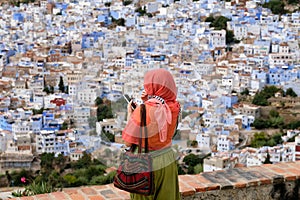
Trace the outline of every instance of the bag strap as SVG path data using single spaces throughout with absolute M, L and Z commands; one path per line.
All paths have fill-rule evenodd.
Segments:
M 148 137 L 146 123 L 146 108 L 145 104 L 141 104 L 140 107 L 140 115 L 141 119 L 140 124 L 140 131 L 139 146 L 138 153 L 142 153 L 142 149 L 143 135 L 143 129 L 144 131 L 144 135 L 145 139 L 144 137 L 145 145 L 145 153 L 148 153 L 149 152 L 148 147 Z

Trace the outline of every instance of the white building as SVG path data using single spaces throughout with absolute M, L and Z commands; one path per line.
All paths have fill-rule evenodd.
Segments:
M 84 83 L 83 83 L 78 87 L 77 88 L 77 98 L 78 102 L 85 104 L 92 105 L 94 105 L 97 97 L 100 97 L 101 93 L 100 87 L 99 85 Z
M 198 143 L 198 148 L 200 148 L 202 150 L 209 150 L 210 148 L 210 135 L 208 134 L 202 133 L 198 133 L 196 136 L 196 140 Z
M 210 33 L 209 37 L 209 41 L 212 47 L 216 48 L 217 47 L 226 47 L 226 31 L 224 30 L 212 30 Z
M 225 157 L 221 157 L 216 156 L 212 157 L 206 158 L 204 160 L 203 167 L 203 171 L 205 172 L 209 172 L 226 169 L 233 168 L 238 161 L 237 157 L 233 158 Z
M 217 150 L 223 152 L 224 152 L 228 151 L 232 149 L 233 143 L 231 139 L 226 135 L 220 135 L 218 136 L 217 145 Z

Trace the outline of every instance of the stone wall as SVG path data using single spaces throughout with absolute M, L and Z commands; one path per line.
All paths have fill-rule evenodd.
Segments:
M 179 176 L 180 190 L 182 200 L 296 200 L 300 199 L 300 161 L 295 162 L 290 162 L 274 164 L 266 164 L 261 166 L 237 168 L 212 172 L 207 172 L 196 175 L 183 175 Z M 62 191 L 48 194 L 39 195 L 32 197 L 13 198 L 15 200 L 78 200 L 130 200 L 129 193 L 117 189 L 111 184 L 107 185 L 72 188 L 67 188 Z

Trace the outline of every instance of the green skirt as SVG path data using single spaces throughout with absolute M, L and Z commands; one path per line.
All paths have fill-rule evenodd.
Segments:
M 153 159 L 154 178 L 155 190 L 154 194 L 148 196 L 132 193 L 130 194 L 131 200 L 179 200 L 180 198 L 178 178 L 178 173 L 177 166 L 175 158 L 175 153 L 170 147 L 169 149 L 160 151 L 155 151 L 151 152 Z

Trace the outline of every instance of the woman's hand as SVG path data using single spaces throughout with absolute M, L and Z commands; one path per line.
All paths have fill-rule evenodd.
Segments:
M 143 89 L 141 96 L 141 98 L 144 102 L 148 100 L 148 95 L 146 91 L 144 90 Z

